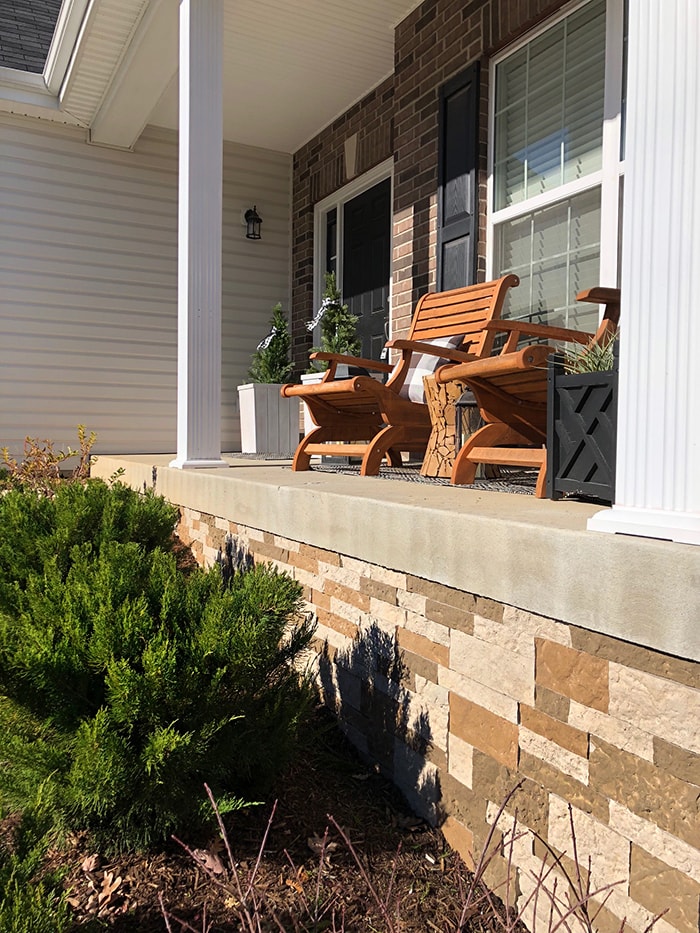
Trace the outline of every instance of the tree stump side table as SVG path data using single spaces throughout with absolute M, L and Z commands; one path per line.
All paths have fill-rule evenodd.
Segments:
M 437 385 L 434 374 L 423 378 L 426 403 L 428 407 L 432 428 L 420 474 L 427 477 L 450 477 L 456 452 L 457 439 L 455 402 L 459 399 L 467 386 L 458 382 L 452 382 L 442 385 Z

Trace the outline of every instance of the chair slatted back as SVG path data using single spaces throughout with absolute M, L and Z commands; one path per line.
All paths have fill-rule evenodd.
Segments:
M 519 279 L 516 275 L 510 274 L 493 281 L 442 292 L 427 293 L 418 301 L 407 339 L 418 341 L 426 341 L 462 334 L 464 338 L 460 348 L 481 357 L 491 353 L 495 334 L 484 329 L 485 322 L 499 319 L 508 289 L 519 285 Z

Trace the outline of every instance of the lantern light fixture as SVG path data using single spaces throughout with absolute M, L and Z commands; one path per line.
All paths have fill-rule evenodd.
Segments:
M 262 219 L 257 212 L 255 204 L 252 209 L 248 209 L 244 214 L 244 218 L 246 226 L 246 238 L 256 240 L 261 239 L 261 229 Z

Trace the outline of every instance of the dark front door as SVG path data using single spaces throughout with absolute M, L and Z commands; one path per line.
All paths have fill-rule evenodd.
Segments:
M 359 316 L 358 331 L 362 341 L 361 356 L 378 360 L 388 335 L 391 231 L 391 181 L 387 179 L 348 202 L 344 205 L 343 230 L 344 241 L 342 289 L 344 301 L 352 312 Z

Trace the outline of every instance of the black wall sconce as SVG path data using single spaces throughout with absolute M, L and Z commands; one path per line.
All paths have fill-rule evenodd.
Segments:
M 261 229 L 262 219 L 257 212 L 255 204 L 252 209 L 248 209 L 244 214 L 244 218 L 246 226 L 246 238 L 256 240 L 261 239 Z

